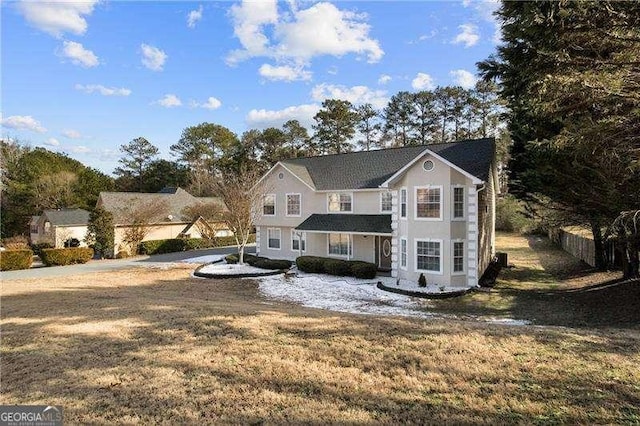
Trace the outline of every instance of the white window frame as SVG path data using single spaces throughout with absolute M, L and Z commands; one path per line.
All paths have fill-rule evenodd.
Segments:
M 353 238 L 350 234 L 346 233 L 327 233 L 327 256 L 332 257 L 343 258 L 348 259 L 353 256 Z M 331 235 L 343 235 L 347 236 L 347 255 L 341 254 L 335 254 L 330 252 L 330 239 Z
M 461 185 L 453 185 L 451 193 L 451 216 L 453 221 L 464 221 L 466 217 L 465 218 L 466 206 L 466 188 Z M 462 190 L 462 216 L 455 216 L 455 212 L 456 202 L 455 196 L 456 190 Z
M 451 249 L 451 267 L 452 275 L 466 275 L 466 267 L 465 263 L 466 257 L 466 242 L 462 239 L 456 239 L 452 240 Z M 463 249 L 461 258 L 462 258 L 462 271 L 455 271 L 455 248 L 456 244 L 463 244 Z
M 414 187 L 414 220 L 421 221 L 443 221 L 443 185 L 428 185 L 426 186 L 418 186 Z M 440 193 L 439 210 L 439 217 L 418 217 L 418 210 L 417 206 L 418 196 L 417 194 L 419 189 L 425 189 L 430 190 L 435 189 L 439 189 Z
M 392 191 L 382 191 L 380 194 L 380 212 L 383 213 L 391 213 L 393 209 L 393 195 Z M 383 199 L 384 195 L 389 197 L 389 207 L 386 211 L 383 207 L 384 203 Z
M 286 216 L 289 217 L 301 217 L 302 211 L 302 197 L 301 193 L 286 193 L 285 199 L 286 203 Z M 296 196 L 296 194 L 299 198 L 299 213 L 297 214 L 291 214 L 289 211 L 289 196 Z
M 302 253 L 306 252 L 306 232 L 301 232 L 301 234 L 299 238 L 295 229 L 291 229 L 291 251 L 296 252 L 300 252 L 300 250 L 298 249 L 294 249 L 294 241 L 299 241 L 303 242 L 303 246 Z
M 401 269 L 406 270 L 407 270 L 408 266 L 408 241 L 406 237 L 401 237 L 399 241 L 400 241 L 400 262 L 399 264 Z
M 282 233 L 281 228 L 267 228 L 267 248 L 270 250 L 281 250 L 282 246 Z M 271 238 L 271 232 L 273 231 L 277 231 L 278 235 L 279 247 L 271 247 L 270 245 L 271 239 L 275 239 L 276 238 Z
M 263 216 L 272 217 L 276 216 L 277 208 L 277 198 L 276 194 L 272 193 L 270 194 L 266 194 L 263 196 L 262 205 L 262 214 Z M 274 201 L 274 213 L 272 214 L 266 214 L 264 213 L 265 205 L 265 198 L 272 196 Z
M 414 260 L 415 262 L 414 267 L 414 271 L 423 273 L 427 274 L 438 275 L 443 275 L 443 262 L 444 258 L 443 255 L 444 251 L 443 239 L 432 239 L 418 238 L 414 240 Z M 440 247 L 439 254 L 440 259 L 439 264 L 439 271 L 434 271 L 423 269 L 418 268 L 418 242 L 434 242 L 439 243 Z
M 408 205 L 409 207 L 408 198 L 408 191 L 406 187 L 402 187 L 400 190 L 399 203 L 399 212 L 398 212 L 401 219 L 407 220 L 408 214 Z M 404 204 L 405 207 L 404 211 L 404 215 L 402 215 L 402 205 Z M 404 195 L 404 203 L 403 204 L 402 198 L 403 193 Z
M 354 200 L 353 193 L 351 192 L 330 192 L 332 193 L 327 193 L 326 200 L 326 205 L 327 213 L 332 214 L 340 214 L 353 213 L 354 209 Z M 329 206 L 330 204 L 330 199 L 331 195 L 338 195 L 339 197 L 343 195 L 347 195 L 351 198 L 350 199 L 351 210 L 347 211 L 331 211 Z M 340 201 L 339 204 L 341 204 Z

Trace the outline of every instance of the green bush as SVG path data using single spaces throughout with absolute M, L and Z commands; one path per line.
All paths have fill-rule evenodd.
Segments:
M 48 266 L 58 266 L 74 264 L 86 263 L 93 257 L 94 251 L 90 248 L 76 247 L 78 248 L 43 249 L 42 251 L 41 258 L 44 264 Z
M 325 273 L 324 264 L 326 258 L 311 256 L 301 256 L 296 259 L 296 264 L 299 270 L 309 273 Z
M 34 254 L 40 256 L 42 249 L 53 248 L 54 248 L 53 244 L 49 242 L 44 242 L 42 243 L 33 244 L 32 243 L 31 248 L 32 249 Z
M 263 269 L 276 270 L 285 270 L 291 268 L 292 262 L 288 260 L 269 259 L 261 258 L 252 264 L 252 266 Z
M 30 250 L 19 249 L 21 250 L 8 250 L 0 251 L 0 270 L 5 271 L 13 270 L 26 269 L 30 268 L 32 263 L 33 252 Z
M 351 273 L 354 277 L 364 279 L 372 279 L 376 277 L 377 273 L 377 267 L 375 264 L 366 262 L 358 261 L 351 261 Z
M 140 243 L 139 252 L 143 254 L 151 255 L 178 252 L 199 249 L 221 247 L 236 245 L 235 237 L 232 236 L 228 237 L 220 237 L 213 239 L 194 238 L 188 239 L 182 238 L 144 241 Z M 255 234 L 251 234 L 248 243 L 255 243 Z
M 338 276 L 349 276 L 352 274 L 351 267 L 350 263 L 348 261 L 336 259 L 326 259 L 324 262 L 324 269 L 327 274 Z
M 514 232 L 522 233 L 527 231 L 532 225 L 532 221 L 525 216 L 525 210 L 521 202 L 511 195 L 506 195 L 505 197 L 497 199 L 496 204 L 496 222 L 495 226 L 497 231 Z
M 245 253 L 244 254 L 244 263 L 253 266 L 253 263 L 260 259 L 267 259 L 265 258 L 258 257 L 256 256 L 251 254 Z M 234 254 L 230 254 L 225 257 L 225 261 L 230 264 L 234 264 L 238 263 L 239 259 L 239 254 L 237 253 L 232 253 Z
M 421 287 L 426 287 L 427 285 L 427 281 L 425 275 L 422 273 L 421 273 L 418 280 L 418 286 Z

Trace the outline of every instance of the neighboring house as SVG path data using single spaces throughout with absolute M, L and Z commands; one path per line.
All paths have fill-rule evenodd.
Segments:
M 44 211 L 40 216 L 32 216 L 30 224 L 30 240 L 33 244 L 44 243 L 50 243 L 56 247 L 64 247 L 65 241 L 74 238 L 80 241 L 81 246 L 86 246 L 85 239 L 89 217 L 89 212 L 82 209 L 49 209 Z
M 260 184 L 265 192 L 261 217 L 257 222 L 257 252 L 265 257 L 294 259 L 301 254 L 373 262 L 382 270 L 389 270 L 392 276 L 417 282 L 420 274 L 424 273 L 429 284 L 475 287 L 494 254 L 495 196 L 497 181 L 494 139 L 479 139 L 453 143 L 416 146 L 293 159 L 279 162 L 262 177 Z
M 96 205 L 112 213 L 114 217 L 115 233 L 115 253 L 124 249 L 131 250 L 124 241 L 126 232 L 132 228 L 132 222 L 137 218 L 144 218 L 147 230 L 142 241 L 178 238 L 201 238 L 204 230 L 218 237 L 233 235 L 223 223 L 206 222 L 201 216 L 193 220 L 184 212 L 188 207 L 200 204 L 217 204 L 224 208 L 223 202 L 218 197 L 195 197 L 183 189 L 170 187 L 164 189 L 157 193 L 111 192 L 101 192 Z

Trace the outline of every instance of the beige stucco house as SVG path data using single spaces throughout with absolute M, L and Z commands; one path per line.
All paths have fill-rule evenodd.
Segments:
M 145 235 L 142 241 L 178 238 L 202 238 L 205 228 L 208 233 L 220 237 L 232 235 L 231 231 L 222 223 L 207 222 L 201 217 L 195 219 L 186 213 L 186 208 L 199 204 L 215 204 L 224 209 L 222 201 L 216 197 L 196 197 L 181 188 L 169 187 L 157 193 L 117 192 L 101 192 L 96 205 L 112 213 L 114 218 L 115 232 L 114 246 L 116 254 L 120 251 L 125 249 L 129 252 L 133 249 L 125 244 L 125 235 L 132 227 L 132 220 L 136 217 L 144 218 L 146 225 Z
M 261 208 L 262 214 L 256 225 L 258 254 L 272 258 L 294 259 L 301 254 L 373 262 L 382 270 L 390 271 L 393 277 L 414 281 L 423 273 L 430 284 L 464 287 L 476 286 L 495 252 L 495 193 L 497 185 L 494 139 L 478 139 L 445 144 L 417 146 L 294 159 L 279 162 L 260 180 L 260 187 L 267 188 Z
M 82 209 L 48 209 L 43 211 L 41 215 L 37 216 L 32 216 L 30 224 L 30 240 L 32 244 L 49 243 L 58 248 L 64 247 L 64 244 L 67 240 L 75 238 L 79 241 L 81 246 L 86 246 L 85 239 L 89 217 L 89 212 Z

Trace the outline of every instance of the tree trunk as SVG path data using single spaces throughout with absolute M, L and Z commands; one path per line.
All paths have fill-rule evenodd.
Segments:
M 635 279 L 640 278 L 640 255 L 639 257 L 640 244 L 639 244 L 631 239 L 626 241 L 624 245 L 623 274 L 623 279 Z
M 595 266 L 597 270 L 602 271 L 606 270 L 606 264 L 604 242 L 602 231 L 600 226 L 599 221 L 596 220 L 591 222 L 591 228 L 593 236 L 595 252 Z

